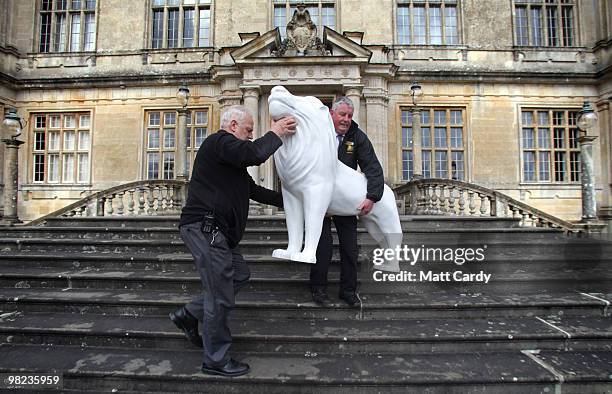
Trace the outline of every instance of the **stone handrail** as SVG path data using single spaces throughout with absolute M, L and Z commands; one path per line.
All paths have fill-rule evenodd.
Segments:
M 424 215 L 445 215 L 506 217 L 519 219 L 522 227 L 540 227 L 560 229 L 568 233 L 581 233 L 585 231 L 584 227 L 561 219 L 530 206 L 502 193 L 480 186 L 461 181 L 444 179 L 429 178 L 411 181 L 394 189 L 401 214 Z
M 47 219 L 55 217 L 116 216 L 163 215 L 175 215 L 179 213 L 185 199 L 187 182 L 182 180 L 143 180 L 120 185 L 95 193 L 61 209 L 32 221 L 28 225 L 36 225 L 44 223 Z

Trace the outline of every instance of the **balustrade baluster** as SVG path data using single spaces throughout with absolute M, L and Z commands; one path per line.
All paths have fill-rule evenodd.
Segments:
M 464 215 L 465 213 L 465 201 L 464 190 L 461 188 L 458 189 L 459 195 L 459 202 L 458 200 L 459 208 L 459 215 Z
M 148 192 L 147 196 L 147 200 L 148 206 L 147 213 L 152 216 L 155 212 L 155 206 L 154 208 L 155 202 L 154 196 L 155 190 L 155 186 L 151 185 L 147 185 Z
M 455 198 L 454 193 L 455 195 L 455 189 L 453 186 L 449 186 L 449 195 L 448 199 L 449 203 L 449 208 L 448 212 L 452 215 L 456 215 L 455 206 Z
M 112 216 L 114 212 L 113 208 L 113 204 L 115 196 L 115 194 L 112 194 L 107 197 L 107 202 L 108 202 L 107 206 L 107 210 L 106 212 L 108 216 Z
M 124 213 L 124 203 L 123 198 L 125 193 L 122 191 L 117 193 L 117 215 L 121 215 L 121 217 Z
M 475 192 L 471 190 L 468 190 L 468 196 L 469 206 L 468 204 L 469 212 L 470 216 L 475 216 L 476 214 L 476 207 L 475 198 L 474 196 Z
M 487 195 L 486 197 L 486 195 L 482 193 L 478 193 L 478 195 L 480 198 L 480 216 L 486 216 L 486 203 L 485 203 Z

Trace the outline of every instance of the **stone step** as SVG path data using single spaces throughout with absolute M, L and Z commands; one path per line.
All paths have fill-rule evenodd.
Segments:
M 178 228 L 162 227 L 107 227 L 91 226 L 85 227 L 45 226 L 37 227 L 0 227 L 0 238 L 15 239 L 38 239 L 42 238 L 63 239 L 77 239 L 87 242 L 91 240 L 157 240 L 176 241 L 181 239 Z M 542 228 L 483 228 L 423 228 L 404 230 L 404 243 L 411 244 L 417 244 L 435 242 L 445 242 L 453 244 L 464 242 L 505 242 L 510 235 L 517 242 L 529 242 L 540 241 L 563 242 L 574 239 L 566 236 L 557 230 Z M 282 241 L 287 242 L 288 236 L 285 226 L 276 228 L 251 226 L 246 228 L 243 240 L 272 241 Z M 358 227 L 358 240 L 373 242 L 365 228 Z M 335 238 L 336 229 L 332 227 L 332 233 Z
M 17 239 L 4 238 L 0 240 L 0 259 L 4 254 L 25 253 L 64 253 L 126 255 L 155 255 L 189 252 L 181 240 L 114 240 L 94 239 L 85 241 L 78 239 L 57 239 L 39 238 Z M 575 239 L 562 242 L 545 242 L 535 239 L 523 240 L 519 242 L 515 241 L 510 236 L 500 242 L 474 241 L 429 242 L 425 245 L 410 245 L 407 239 L 404 243 L 410 247 L 421 248 L 459 248 L 486 249 L 486 256 L 515 259 L 519 258 L 530 259 L 536 259 L 546 256 L 564 260 L 583 258 L 604 258 L 612 255 L 612 242 L 589 239 Z M 286 248 L 288 243 L 281 241 L 266 241 L 246 240 L 240 243 L 240 251 L 245 254 L 271 254 L 273 249 Z M 360 245 L 360 253 L 371 256 L 372 250 L 378 246 L 372 242 L 362 241 Z
M 612 293 L 550 292 L 546 291 L 503 294 L 489 293 L 463 293 L 449 289 L 421 294 L 377 294 L 361 293 L 362 308 L 351 308 L 336 298 L 336 293 L 330 293 L 332 304 L 322 307 L 313 303 L 309 292 L 299 293 L 285 293 L 269 291 L 256 291 L 242 292 L 237 296 L 235 309 L 232 316 L 238 318 L 289 318 L 380 319 L 483 318 L 539 316 L 606 316 Z M 189 301 L 191 296 L 182 292 L 175 292 L 110 289 L 80 289 L 0 288 L 0 309 L 4 312 L 27 312 L 102 313 L 121 315 L 164 315 Z
M 205 375 L 200 372 L 201 356 L 199 352 L 140 349 L 97 348 L 55 345 L 42 346 L 36 345 L 0 344 L 4 358 L 0 372 L 56 372 L 63 375 L 63 389 L 75 392 L 202 392 L 203 388 L 211 392 L 284 393 L 290 392 L 355 393 L 421 393 L 436 394 L 453 392 L 520 393 L 547 393 L 557 392 L 582 393 L 609 392 L 612 388 L 609 373 L 612 351 L 513 351 L 490 353 L 471 352 L 398 355 L 321 355 L 310 353 L 295 355 L 237 354 L 237 358 L 252 365 L 248 375 L 230 379 Z
M 456 266 L 441 262 L 436 264 L 428 264 L 426 268 L 405 266 L 401 275 L 378 272 L 370 272 L 366 269 L 359 275 L 360 291 L 366 293 L 395 293 L 399 294 L 422 293 L 432 290 L 451 289 L 458 291 L 475 291 L 500 292 L 532 289 L 594 291 L 612 292 L 612 267 L 607 263 L 571 269 L 547 266 L 542 267 L 532 264 L 526 269 L 505 264 L 481 264 L 481 269 L 471 266 Z M 195 293 L 201 290 L 201 280 L 194 267 L 185 271 L 169 270 L 147 270 L 129 269 L 109 270 L 72 268 L 68 269 L 48 268 L 44 269 L 29 267 L 25 268 L 13 268 L 8 272 L 0 272 L 0 287 L 28 288 L 154 290 Z M 261 270 L 257 265 L 251 267 L 251 278 L 244 291 L 275 291 L 285 293 L 308 293 L 310 266 L 303 264 L 301 271 L 284 272 L 265 269 Z M 339 268 L 335 265 L 329 276 L 330 292 L 337 292 L 339 281 Z M 464 275 L 475 275 L 470 278 Z M 297 263 L 285 262 L 290 265 Z
M 399 215 L 404 230 L 418 229 L 453 228 L 461 229 L 468 228 L 514 228 L 519 227 L 519 219 L 512 218 L 483 216 L 454 216 L 432 215 Z M 88 226 L 111 227 L 178 227 L 179 221 L 179 216 L 113 216 L 109 217 L 91 217 L 51 218 L 46 221 L 45 226 L 52 226 L 77 227 Z M 286 228 L 285 217 L 282 213 L 278 215 L 265 215 L 249 216 L 246 227 Z
M 194 263 L 190 253 L 179 253 L 140 255 L 133 256 L 120 254 L 98 253 L 47 253 L 25 252 L 17 251 L 15 252 L 0 252 L 0 269 L 4 272 L 11 272 L 13 268 L 43 268 L 66 269 L 120 270 L 193 271 Z M 544 255 L 533 256 L 529 259 L 525 259 L 520 256 L 487 255 L 483 263 L 475 261 L 463 264 L 463 268 L 470 267 L 476 269 L 491 269 L 495 272 L 506 267 L 513 269 L 528 271 L 535 266 L 543 268 L 564 270 L 573 269 L 596 268 L 610 263 L 610 259 L 599 255 L 591 256 L 583 256 L 571 259 L 563 257 Z M 269 270 L 289 273 L 306 271 L 310 269 L 309 264 L 278 259 L 271 257 L 271 253 L 264 254 L 244 254 L 243 256 L 249 265 L 262 271 Z M 362 272 L 369 272 L 371 265 L 371 257 L 362 253 L 359 262 Z M 445 264 L 454 268 L 450 261 L 432 260 L 418 263 L 417 268 L 426 268 L 431 264 Z M 332 272 L 339 262 L 338 253 L 334 253 L 331 266 Z M 402 262 L 402 267 L 406 269 L 406 263 Z
M 553 350 L 612 350 L 612 317 L 571 317 L 555 318 L 535 316 L 523 318 L 396 320 L 266 319 L 232 319 L 230 323 L 233 340 L 232 350 L 238 352 L 290 354 L 303 354 L 307 352 L 321 354 L 407 354 L 441 352 L 492 352 L 528 349 Z M 46 344 L 97 347 L 169 349 L 190 351 L 197 350 L 166 316 L 142 316 L 136 317 L 88 314 L 34 313 L 15 312 L 0 315 L 0 343 L 23 344 Z

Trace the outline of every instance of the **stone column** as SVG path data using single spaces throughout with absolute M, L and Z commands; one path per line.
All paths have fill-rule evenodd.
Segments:
M 593 154 L 593 143 L 598 137 L 584 135 L 579 138 L 580 148 L 581 181 L 582 201 L 582 221 L 584 222 L 597 220 L 595 186 L 594 171 Z
M 10 138 L 1 140 L 6 144 L 4 167 L 5 182 L 4 191 L 4 214 L 1 223 L 3 225 L 12 225 L 16 223 L 21 223 L 18 217 L 18 148 L 25 142 Z
M 343 94 L 353 102 L 354 106 L 353 120 L 359 124 L 360 122 L 359 112 L 360 108 L 360 102 L 362 86 L 346 86 Z
M 612 236 L 612 115 L 610 111 L 610 100 L 603 100 L 597 103 L 597 108 L 599 120 L 600 142 L 599 140 L 600 152 L 600 160 L 601 164 L 600 169 L 602 189 L 601 201 L 601 205 L 599 209 L 599 218 L 609 223 L 609 227 L 608 231 Z
M 413 175 L 411 180 L 419 179 L 423 179 L 422 162 L 422 143 L 421 120 L 421 110 L 418 106 L 414 106 L 412 110 L 412 118 L 413 150 L 412 148 L 413 156 Z
M 366 113 L 367 119 L 366 126 L 364 130 L 367 134 L 373 145 L 377 156 L 383 168 L 386 177 L 389 171 L 388 154 L 388 117 L 387 112 L 388 106 L 388 96 L 381 94 L 364 94 L 366 102 Z
M 187 114 L 187 110 L 183 108 L 178 110 L 177 144 L 175 162 L 175 178 L 178 180 L 189 180 L 189 174 L 187 152 L 187 125 L 186 120 Z
M 242 87 L 243 93 L 244 105 L 248 110 L 253 117 L 254 129 L 253 137 L 254 139 L 258 138 L 262 135 L 262 131 L 259 126 L 259 98 L 260 92 L 259 88 L 255 87 Z M 247 170 L 255 182 L 256 184 L 260 185 L 259 166 L 250 166 Z

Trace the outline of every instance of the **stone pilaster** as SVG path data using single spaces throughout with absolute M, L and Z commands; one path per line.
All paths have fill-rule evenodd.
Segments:
M 4 172 L 6 179 L 4 189 L 4 210 L 1 225 L 10 225 L 21 222 L 18 217 L 18 148 L 25 142 L 10 138 L 2 139 L 6 146 L 4 168 Z
M 354 106 L 353 120 L 359 124 L 360 122 L 359 112 L 360 108 L 360 101 L 362 89 L 362 85 L 358 85 L 354 86 L 345 86 L 344 95 L 348 98 L 353 102 Z
M 364 130 L 367 134 L 373 145 L 377 156 L 383 168 L 386 177 L 388 173 L 389 166 L 388 157 L 388 99 L 387 95 L 381 94 L 364 94 L 366 105 L 366 111 L 367 121 Z
M 603 100 L 597 103 L 598 118 L 600 141 L 599 140 L 600 152 L 600 159 L 601 165 L 600 169 L 602 189 L 601 200 L 601 204 L 598 211 L 598 216 L 602 219 L 612 223 L 612 117 L 610 100 Z M 612 231 L 612 227 L 609 229 Z

